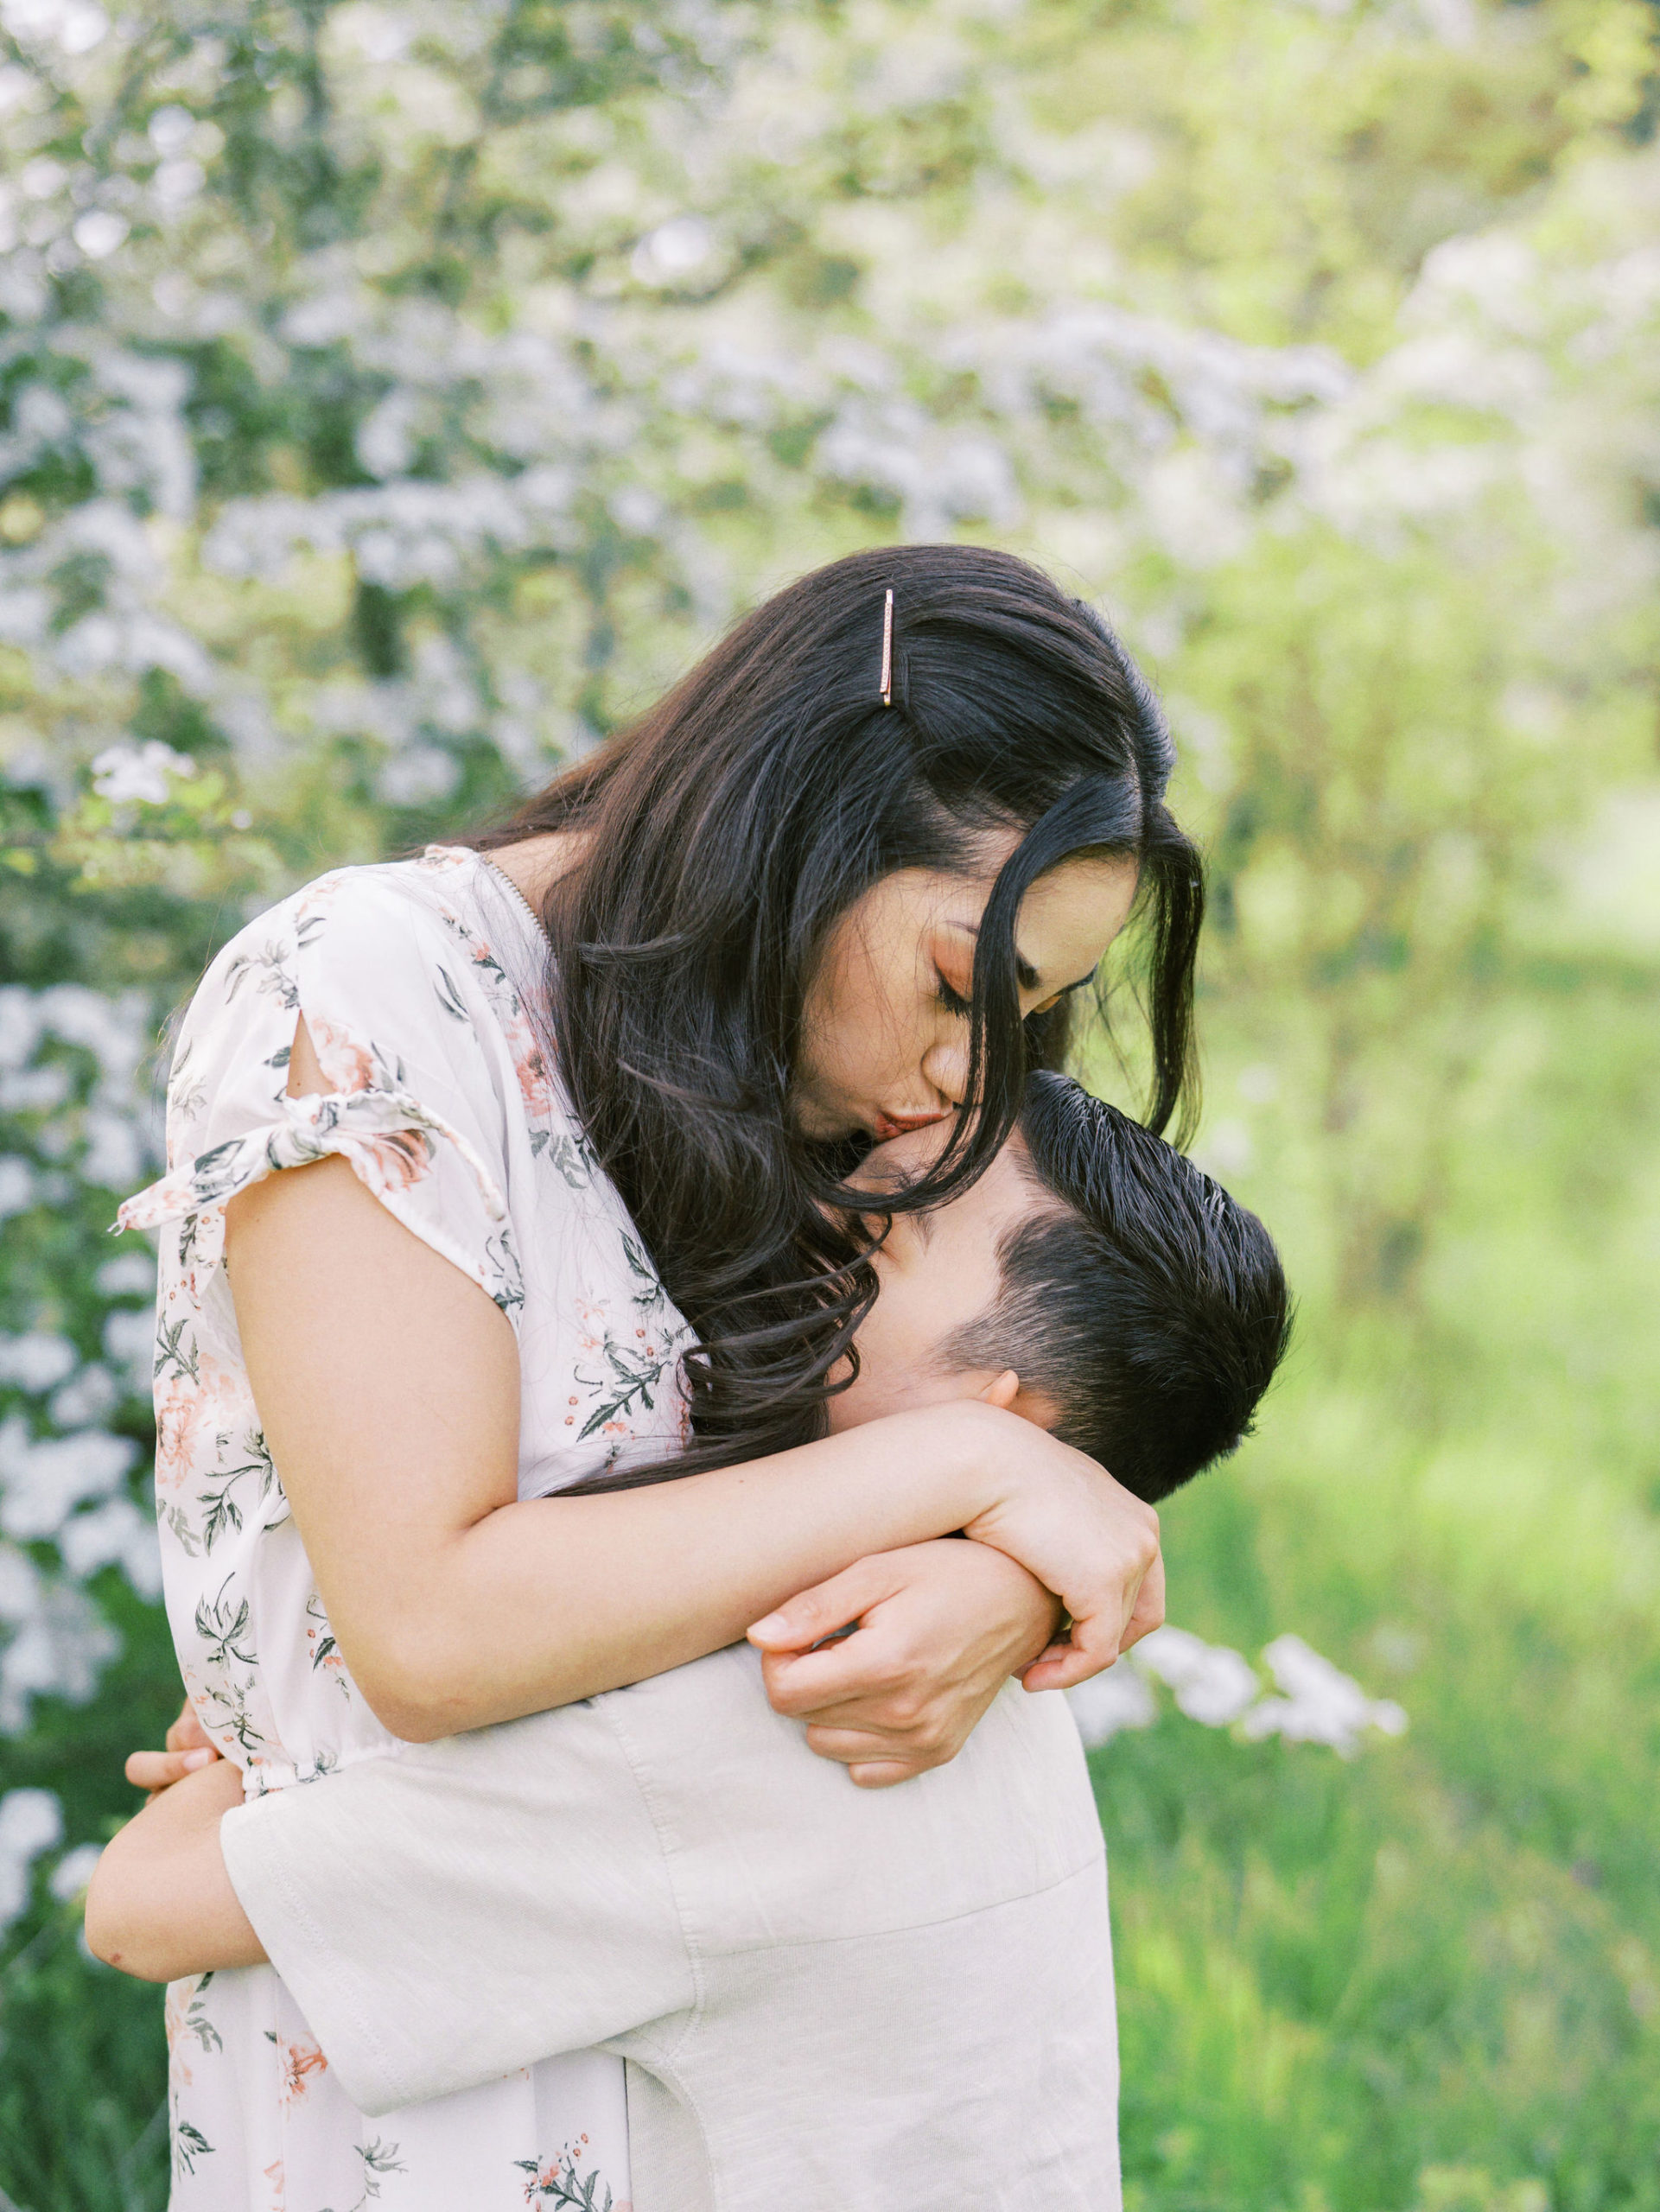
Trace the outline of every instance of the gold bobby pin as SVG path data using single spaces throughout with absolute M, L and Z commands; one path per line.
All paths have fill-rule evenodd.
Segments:
M 892 706 L 892 655 L 894 594 L 891 587 L 886 590 L 885 600 L 880 691 L 882 704 L 887 708 Z

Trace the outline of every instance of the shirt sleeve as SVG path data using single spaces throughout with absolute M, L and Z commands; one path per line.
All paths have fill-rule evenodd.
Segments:
M 223 1256 L 225 1210 L 231 1198 L 270 1174 L 337 1154 L 401 1223 L 479 1284 L 516 1321 L 523 1294 L 506 1202 L 511 1117 L 517 1083 L 506 1039 L 466 945 L 430 906 L 398 885 L 391 870 L 364 868 L 325 879 L 250 925 L 219 956 L 198 990 L 183 1025 L 169 1089 L 169 1173 L 122 1206 L 119 1227 L 173 1230 L 178 1262 L 202 1301 Z M 320 1095 L 287 1096 L 289 1050 L 302 1017 L 330 1090 Z
M 334 1775 L 256 1798 L 224 1816 L 219 1836 L 231 1880 L 273 1965 L 296 1999 L 347 2095 L 370 2116 L 499 2077 L 559 2052 L 582 2050 L 694 2006 L 697 1980 L 652 1816 L 614 1731 L 586 1703 L 352 1764 Z

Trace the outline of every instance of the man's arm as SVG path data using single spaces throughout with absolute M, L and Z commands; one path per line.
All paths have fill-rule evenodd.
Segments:
M 86 1904 L 87 1946 L 104 1961 L 139 1979 L 162 1983 L 200 1972 L 262 1963 L 267 1956 L 231 1884 L 219 1840 L 221 1815 L 243 1800 L 241 1769 L 220 1759 L 161 1792 L 106 1847 L 95 1871 Z

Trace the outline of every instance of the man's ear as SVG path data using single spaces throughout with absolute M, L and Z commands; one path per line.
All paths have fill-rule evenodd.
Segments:
M 982 1401 L 1004 1410 L 1012 1408 L 1020 1393 L 1020 1378 L 1015 1370 L 1010 1369 L 1003 1371 L 974 1395 Z
M 1046 1397 L 1023 1390 L 1018 1374 L 1012 1369 L 1003 1371 L 970 1395 L 983 1402 L 1009 1411 L 1046 1430 L 1053 1431 L 1060 1425 L 1060 1410 Z

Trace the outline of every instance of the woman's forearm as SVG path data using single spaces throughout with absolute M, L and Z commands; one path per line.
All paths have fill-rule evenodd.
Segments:
M 227 1255 L 245 1359 L 260 1417 L 342 1656 L 374 1711 L 393 1732 L 418 1740 L 513 1718 L 658 1673 L 728 1643 L 780 1603 L 866 1557 L 967 1529 L 1021 1561 L 1079 1618 L 1101 1616 L 1092 1667 L 1117 1649 L 1120 1586 L 1133 1596 L 1156 1544 L 1155 1519 L 1090 1463 L 1010 1413 L 969 1402 L 898 1414 L 755 1463 L 625 1492 L 518 1503 L 518 1352 L 509 1322 L 479 1287 L 393 1218 L 337 1159 L 277 1175 L 239 1196 L 227 1211 Z M 1014 1508 L 1028 1494 L 1048 1502 L 1036 1519 Z
M 222 1759 L 161 1792 L 107 1846 L 95 1870 L 86 1905 L 86 1941 L 96 1956 L 138 1979 L 162 1983 L 205 1971 L 258 1964 L 266 1956 L 231 1884 L 218 1837 L 223 1813 L 243 1800 L 241 1769 Z
M 969 1406 L 896 1417 L 761 1461 L 631 1491 L 514 1503 L 493 1511 L 419 1557 L 410 1556 L 384 1604 L 372 1592 L 334 1627 L 362 1687 L 386 1725 L 408 1739 L 423 1740 L 563 1704 L 663 1672 L 741 1638 L 749 1626 L 795 1594 L 868 1555 L 952 1533 L 973 1516 L 995 1485 L 976 1471 L 995 1459 L 995 1413 Z

